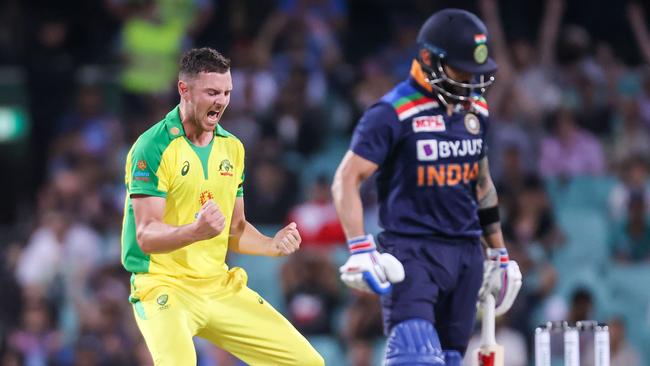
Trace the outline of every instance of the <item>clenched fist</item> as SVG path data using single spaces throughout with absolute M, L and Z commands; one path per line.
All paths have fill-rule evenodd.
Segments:
M 273 249 L 276 253 L 276 255 L 288 255 L 296 251 L 299 247 L 301 242 L 301 238 L 299 232 L 298 232 L 296 223 L 293 222 L 288 225 L 276 233 L 273 239 L 271 244 Z
M 197 220 L 195 222 L 195 232 L 199 240 L 206 240 L 214 237 L 220 234 L 225 229 L 225 218 L 217 204 L 212 200 L 208 200 L 201 208 L 197 216 Z

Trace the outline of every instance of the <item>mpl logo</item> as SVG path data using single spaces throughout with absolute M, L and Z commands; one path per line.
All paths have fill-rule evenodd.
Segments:
M 422 116 L 414 118 L 412 122 L 413 132 L 441 132 L 446 130 L 444 119 L 443 115 L 436 115 L 432 116 Z

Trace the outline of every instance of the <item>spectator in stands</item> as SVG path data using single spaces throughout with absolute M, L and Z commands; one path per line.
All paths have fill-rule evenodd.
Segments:
M 256 202 L 246 207 L 246 216 L 253 222 L 261 224 L 283 224 L 287 215 L 297 198 L 297 192 L 299 192 L 298 183 L 296 176 L 288 170 L 286 166 L 275 160 L 267 159 L 261 159 L 260 161 L 254 162 L 245 168 L 248 173 L 244 189 L 247 198 L 246 202 Z
M 645 198 L 646 205 L 645 210 L 648 215 L 650 215 L 650 189 L 647 158 L 643 156 L 636 155 L 630 157 L 623 161 L 619 168 L 619 180 L 609 193 L 609 207 L 610 217 L 615 221 L 620 221 L 627 215 L 630 199 L 632 192 L 642 193 Z
M 613 109 L 610 103 L 610 92 L 605 85 L 606 79 L 603 71 L 597 63 L 592 63 L 589 67 L 585 67 L 577 73 L 577 79 L 574 83 L 575 87 L 575 92 L 576 116 L 579 125 L 600 138 L 606 138 L 610 136 L 612 130 L 611 121 L 613 113 Z
M 295 67 L 290 70 L 289 76 L 285 83 L 281 84 L 282 91 L 272 112 L 264 120 L 266 132 L 278 137 L 283 144 L 286 150 L 294 150 L 306 157 L 312 155 L 322 147 L 329 130 L 329 125 L 324 121 L 322 106 L 323 96 L 318 97 L 313 101 L 309 100 L 311 83 L 307 70 L 302 67 Z
M 29 30 L 27 36 L 23 64 L 27 73 L 27 94 L 30 119 L 32 124 L 31 129 L 39 132 L 30 134 L 31 138 L 31 152 L 34 159 L 26 168 L 32 168 L 33 178 L 28 182 L 36 184 L 31 191 L 35 192 L 45 178 L 45 165 L 50 144 L 55 133 L 55 128 L 69 103 L 69 99 L 72 94 L 75 66 L 72 48 L 73 38 L 70 21 L 59 9 L 38 7 L 28 13 L 37 15 L 23 26 Z
M 176 58 L 170 56 L 193 43 L 223 47 L 232 57 L 235 88 L 222 125 L 241 139 L 248 148 L 245 186 L 250 220 L 261 224 L 282 225 L 290 214 L 304 231 L 304 243 L 334 243 L 336 229 L 329 226 L 328 194 L 298 172 L 315 157 L 320 163 L 324 145 L 330 149 L 356 120 L 352 115 L 366 108 L 385 93 L 412 58 L 413 19 L 451 2 L 409 2 L 326 0 L 116 0 L 69 2 L 11 0 L 0 3 L 0 107 L 24 105 L 31 138 L 17 143 L 0 140 L 0 152 L 10 184 L 0 217 L 0 365 L 70 364 L 152 365 L 150 355 L 134 324 L 128 297 L 128 280 L 114 275 L 99 264 L 119 262 L 121 213 L 124 206 L 123 165 L 126 144 L 170 109 L 165 93 L 152 95 L 150 90 L 174 89 Z M 553 264 L 554 250 L 563 240 L 540 179 L 528 179 L 529 172 L 552 178 L 615 173 L 604 165 L 606 160 L 614 161 L 620 177 L 609 196 L 609 210 L 613 224 L 610 242 L 614 259 L 641 266 L 643 258 L 650 259 L 650 164 L 650 37 L 647 5 L 638 0 L 620 3 L 597 0 L 588 8 L 567 0 L 524 1 L 480 0 L 476 1 L 492 37 L 490 51 L 499 65 L 496 84 L 487 91 L 491 117 L 489 149 L 507 240 L 513 243 L 510 255 L 519 262 L 526 284 L 508 316 L 511 327 L 531 338 L 536 309 L 544 303 L 548 319 L 579 319 L 593 316 L 593 294 L 581 289 L 575 293 L 570 316 L 564 299 L 548 298 L 566 278 Z M 375 341 L 381 338 L 381 323 L 375 298 L 353 293 L 344 324 L 336 324 L 329 302 L 339 301 L 336 275 L 327 259 L 312 253 L 314 258 L 297 258 L 284 275 L 293 288 L 285 294 L 289 308 L 310 332 L 333 335 L 343 331 L 353 365 L 370 365 Z M 612 366 L 644 364 L 638 351 L 626 339 L 622 318 L 610 319 Z M 376 194 L 369 183 L 363 194 L 365 225 L 367 232 L 378 234 Z M 239 365 L 233 356 L 221 350 L 199 356 L 203 365 Z M 102 85 L 85 83 L 84 65 L 104 64 L 101 74 Z M 544 118 L 562 106 L 551 134 L 542 143 Z M 119 108 L 104 102 L 121 95 L 125 97 Z M 38 303 L 45 297 L 50 304 L 45 312 Z M 565 26 L 572 20 L 590 30 Z M 309 192 L 307 201 L 297 206 L 302 192 Z M 327 320 L 314 316 L 321 305 Z M 82 78 L 75 100 L 73 87 Z M 110 20 L 102 11 L 113 11 Z M 105 311 L 108 322 L 99 320 Z
M 325 335 L 333 333 L 333 319 L 335 309 L 339 302 L 339 293 L 336 270 L 328 255 L 318 251 L 306 249 L 302 249 L 299 254 L 290 256 L 282 268 L 281 274 L 283 291 L 287 310 L 287 317 L 294 326 L 304 335 Z
M 354 108 L 360 113 L 370 107 L 376 100 L 380 99 L 383 95 L 389 91 L 396 80 L 388 72 L 385 67 L 373 57 L 369 57 L 361 62 L 360 73 L 361 80 L 355 84 L 354 93 Z
M 109 5 L 114 3 L 113 11 L 123 19 L 120 42 L 123 64 L 121 78 L 121 83 L 123 94 L 122 101 L 127 120 L 145 116 L 150 112 L 153 105 L 168 102 L 176 80 L 178 56 L 181 52 L 187 27 L 187 18 L 182 15 L 182 10 L 170 17 L 163 2 L 154 0 L 145 0 L 136 2 L 128 2 L 108 1 Z
M 5 366 L 21 366 L 25 365 L 24 357 L 17 350 L 9 349 L 2 353 L 2 356 L 0 356 L 0 365 Z
M 619 109 L 618 124 L 614 135 L 613 146 L 613 156 L 614 162 L 621 162 L 633 156 L 650 156 L 650 138 L 649 129 L 642 124 L 639 113 L 639 106 L 636 99 L 627 98 L 621 100 Z
M 330 181 L 324 176 L 319 176 L 309 190 L 309 197 L 307 201 L 297 205 L 290 212 L 286 222 L 295 222 L 300 229 L 303 247 L 309 247 L 314 246 L 328 248 L 339 245 L 345 242 L 345 237 L 332 201 L 330 190 Z
M 420 23 L 419 19 L 403 14 L 397 14 L 391 14 L 392 21 L 394 30 L 391 34 L 391 39 L 387 42 L 385 47 L 379 52 L 378 57 L 382 67 L 386 69 L 391 77 L 395 80 L 402 80 L 404 76 L 409 74 L 411 68 L 413 57 L 412 55 L 417 54 L 418 49 L 416 44 L 412 41 L 416 39 L 419 31 L 418 24 Z M 390 90 L 389 87 L 386 91 Z
M 516 111 L 515 115 L 524 117 L 528 122 L 536 123 L 541 121 L 544 115 L 558 108 L 562 100 L 562 93 L 556 79 L 557 71 L 556 48 L 561 21 L 566 5 L 564 0 L 552 0 L 546 1 L 542 18 L 539 23 L 538 38 L 535 43 L 521 36 L 509 42 L 506 39 L 497 1 L 493 0 L 479 0 L 479 6 L 492 38 L 495 61 L 499 64 L 498 81 L 488 92 L 488 99 L 491 105 L 496 108 L 496 115 L 500 114 L 499 107 L 509 103 L 508 94 L 516 95 L 517 103 L 510 103 Z
M 70 214 L 63 211 L 50 211 L 44 213 L 40 227 L 34 231 L 18 261 L 16 269 L 16 277 L 23 288 L 36 288 L 38 292 L 45 294 L 57 288 L 57 281 L 63 279 L 64 291 L 80 295 L 86 289 L 86 282 L 98 258 L 100 238 L 94 230 L 73 219 Z
M 90 362 L 93 358 L 98 364 L 121 366 L 131 365 L 134 358 L 134 349 L 130 346 L 134 344 L 132 334 L 128 333 L 124 325 L 131 311 L 129 307 L 124 307 L 118 299 L 94 298 L 96 304 L 94 309 L 88 311 L 92 314 L 84 314 L 80 333 L 74 348 L 75 358 L 82 356 Z
M 120 147 L 124 146 L 124 133 L 121 125 L 116 115 L 106 109 L 105 96 L 99 85 L 83 84 L 78 87 L 76 101 L 73 108 L 64 115 L 57 127 L 57 143 L 54 147 L 53 156 L 67 156 L 71 155 L 86 156 L 99 160 L 112 159 L 106 162 L 102 161 L 105 168 L 114 168 L 110 173 L 115 173 L 114 167 Z
M 488 131 L 489 145 L 489 160 L 495 166 L 491 170 L 493 178 L 497 184 L 505 184 L 516 187 L 521 183 L 521 178 L 535 170 L 537 159 L 536 153 L 540 132 L 535 124 L 526 123 L 527 120 L 518 115 L 516 110 L 519 98 L 513 91 L 515 89 L 509 88 L 501 102 L 501 106 L 494 106 L 495 113 L 490 116 L 491 125 Z
M 17 243 L 9 243 L 5 244 L 4 248 L 0 247 L 0 287 L 4 295 L 0 299 L 0 356 L 2 353 L 2 344 L 8 332 L 15 327 L 18 326 L 19 316 L 22 310 L 22 290 L 16 280 L 14 274 L 20 253 L 20 245 Z
M 277 10 L 269 16 L 259 32 L 257 43 L 265 53 L 270 54 L 274 51 L 274 69 L 280 83 L 284 83 L 290 69 L 297 66 L 306 67 L 311 78 L 323 78 L 322 73 L 330 70 L 337 66 L 342 58 L 340 40 L 337 34 L 345 29 L 346 25 L 347 5 L 345 0 L 279 0 Z M 281 47 L 279 51 L 273 49 L 279 42 Z
M 632 192 L 629 198 L 628 207 L 628 216 L 618 224 L 613 233 L 612 244 L 613 257 L 618 261 L 625 262 L 638 262 L 650 260 L 650 221 L 646 212 L 646 209 L 648 197 L 642 192 Z
M 56 353 L 59 351 L 61 343 L 60 335 L 56 330 L 56 323 L 53 306 L 43 298 L 34 297 L 26 300 L 22 310 L 21 321 L 21 326 L 10 334 L 8 338 L 8 342 L 9 348 L 19 353 L 23 359 L 25 365 L 32 366 L 44 366 L 49 364 L 54 358 Z
M 515 245 L 526 248 L 533 244 L 541 245 L 547 257 L 551 256 L 553 249 L 557 247 L 563 240 L 561 231 L 556 225 L 551 205 L 548 199 L 543 182 L 540 178 L 534 175 L 528 175 L 523 180 L 521 188 L 515 191 L 515 199 L 514 206 L 508 210 L 507 219 L 504 225 L 504 232 L 508 238 L 512 240 Z
M 641 120 L 646 131 L 650 130 L 650 66 L 645 66 L 642 71 L 642 90 L 639 96 L 638 95 L 639 112 Z
M 504 236 L 510 245 L 512 257 L 520 264 L 520 268 L 526 279 L 527 285 L 522 288 L 522 292 L 508 314 L 512 327 L 523 334 L 528 334 L 533 321 L 533 317 L 530 310 L 538 307 L 546 302 L 547 298 L 555 288 L 558 278 L 558 273 L 552 261 L 554 251 L 563 241 L 563 235 L 557 225 L 543 183 L 539 177 L 533 175 L 529 175 L 521 179 L 521 186 L 509 186 L 507 180 L 503 184 L 505 194 L 502 207 L 505 218 L 503 228 Z
M 560 109 L 551 120 L 551 135 L 543 139 L 541 146 L 539 170 L 544 177 L 570 177 L 582 175 L 602 175 L 606 167 L 602 147 L 597 139 L 591 134 L 577 125 L 572 112 L 567 109 Z
M 228 112 L 220 123 L 224 128 L 238 137 L 245 146 L 254 146 L 259 138 L 261 131 L 258 120 L 264 115 L 270 113 L 276 103 L 280 91 L 278 85 L 269 68 L 267 57 L 249 42 L 241 42 L 234 45 L 232 53 L 232 72 L 233 85 L 238 85 L 232 91 Z
M 566 318 L 569 324 L 574 324 L 578 321 L 593 319 L 594 313 L 594 303 L 593 296 L 590 290 L 581 287 L 574 290 L 571 296 L 570 305 L 567 317 Z
M 348 358 L 351 366 L 372 366 L 372 360 L 374 343 L 383 336 L 381 308 L 376 295 L 368 293 L 354 291 L 352 303 L 347 308 L 345 325 L 343 331 L 343 337 L 348 347 Z

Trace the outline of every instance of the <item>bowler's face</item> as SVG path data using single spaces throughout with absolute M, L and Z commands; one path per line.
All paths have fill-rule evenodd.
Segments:
M 224 112 L 229 103 L 232 89 L 232 79 L 230 71 L 223 73 L 209 72 L 211 73 L 200 73 L 194 78 L 188 81 L 188 90 L 187 97 L 193 118 L 200 129 L 206 131 L 214 131 Z

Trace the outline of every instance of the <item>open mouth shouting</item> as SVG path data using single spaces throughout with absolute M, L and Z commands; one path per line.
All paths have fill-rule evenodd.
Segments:
M 216 107 L 214 108 L 209 110 L 207 114 L 208 122 L 212 124 L 216 124 L 219 120 L 223 111 L 223 107 Z

